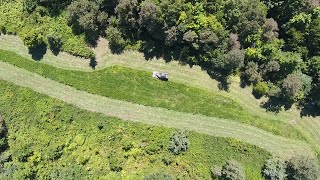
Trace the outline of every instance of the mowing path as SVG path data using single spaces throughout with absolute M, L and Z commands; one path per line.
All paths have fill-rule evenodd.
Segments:
M 25 87 L 33 89 L 35 91 L 63 101 L 67 103 L 72 104 L 80 108 L 105 114 L 105 115 L 117 117 L 125 120 L 144 123 L 152 125 L 170 127 L 189 130 L 207 134 L 209 135 L 234 138 L 260 147 L 276 155 L 288 158 L 295 154 L 303 154 L 314 155 L 314 153 L 307 143 L 297 140 L 287 139 L 248 125 L 232 121 L 204 116 L 178 112 L 161 108 L 149 107 L 118 100 L 111 99 L 106 97 L 100 96 L 77 90 L 71 87 L 43 77 L 39 75 L 0 61 L 0 79 Z

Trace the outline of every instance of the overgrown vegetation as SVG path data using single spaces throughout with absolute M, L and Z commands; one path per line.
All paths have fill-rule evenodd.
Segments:
M 282 180 L 286 179 L 293 180 L 299 180 L 303 179 L 308 180 L 318 179 L 320 177 L 320 173 L 319 164 L 318 164 L 316 159 L 308 157 L 309 156 L 300 155 L 298 156 L 292 157 L 289 161 L 285 161 L 277 157 L 273 157 L 273 158 L 267 160 L 263 168 L 262 173 L 264 175 L 265 179 L 276 180 Z
M 71 27 L 69 27 L 65 11 L 54 15 L 50 12 L 52 7 L 59 8 L 64 7 L 67 2 L 59 1 L 54 1 L 51 6 L 49 1 L 17 0 L 12 1 L 10 0 L 5 0 L 0 3 L 1 14 L 0 15 L 0 33 L 7 34 L 17 34 L 23 39 L 26 46 L 30 48 L 30 53 L 35 54 L 34 58 L 37 60 L 41 59 L 46 50 L 42 50 L 47 46 L 51 48 L 52 46 L 52 38 L 59 39 L 61 45 L 55 46 L 53 50 L 57 53 L 60 51 L 65 51 L 71 54 L 87 58 L 94 58 L 94 54 L 87 46 L 84 35 L 80 34 L 74 34 Z M 47 7 L 40 6 L 36 3 L 38 3 Z
M 94 59 L 94 55 L 91 50 L 86 47 L 87 43 L 94 46 L 96 40 L 100 35 L 108 38 L 113 52 L 120 53 L 125 49 L 134 49 L 144 52 L 146 58 L 163 57 L 168 61 L 175 59 L 191 65 L 198 64 L 213 77 L 221 81 L 221 88 L 228 89 L 228 76 L 232 74 L 242 75 L 243 85 L 267 83 L 272 92 L 267 91 L 260 95 L 270 97 L 270 99 L 264 106 L 271 111 L 280 111 L 282 107 L 289 108 L 296 102 L 302 109 L 302 114 L 316 115 L 320 100 L 318 93 L 319 88 L 317 64 L 319 54 L 320 34 L 320 14 L 319 1 L 309 0 L 288 1 L 264 0 L 191 1 L 171 0 L 120 1 L 108 0 L 91 1 L 85 0 L 61 0 L 57 1 L 35 0 L 17 0 L 11 1 L 5 0 L 0 6 L 4 13 L 0 14 L 0 26 L 2 31 L 8 33 L 18 33 L 23 39 L 26 45 L 31 48 L 47 45 L 51 46 L 49 40 L 52 34 L 57 34 L 61 45 L 57 48 L 76 55 Z M 294 77 L 294 83 L 288 86 L 287 82 Z
M 1 179 L 57 179 L 116 178 L 130 178 L 137 179 L 159 177 L 167 178 L 171 177 L 183 179 L 210 179 L 210 166 L 214 164 L 223 165 L 229 157 L 233 157 L 243 165 L 247 177 L 251 179 L 261 179 L 260 170 L 265 160 L 269 157 L 268 153 L 256 147 L 230 139 L 212 137 L 188 131 L 188 138 L 191 143 L 187 151 L 182 154 L 175 156 L 171 154 L 167 147 L 172 133 L 177 130 L 160 127 L 156 127 L 124 121 L 94 113 L 81 110 L 62 102 L 34 92 L 28 89 L 12 85 L 0 80 L 0 112 L 7 127 L 8 149 L 1 153 L 0 157 L 3 168 L 0 174 Z M 165 157 L 173 162 L 169 164 L 163 161 Z
M 163 82 L 156 80 L 150 76 L 150 73 L 117 66 L 90 73 L 86 72 L 63 70 L 41 63 L 37 63 L 21 57 L 11 52 L 0 50 L 0 61 L 7 62 L 30 71 L 38 73 L 44 76 L 63 83 L 88 92 L 113 98 L 151 106 L 161 107 L 183 112 L 203 114 L 210 116 L 234 120 L 250 124 L 282 136 L 297 139 L 303 139 L 303 136 L 293 127 L 287 124 L 277 120 L 265 119 L 247 112 L 243 108 L 230 98 L 195 88 L 190 87 L 174 82 Z
M 320 99 L 320 8 L 318 0 L 196 0 L 116 0 L 2 0 L 0 6 L 0 34 L 18 34 L 35 60 L 41 60 L 48 48 L 55 54 L 64 51 L 74 55 L 90 59 L 93 69 L 96 64 L 94 52 L 89 47 L 96 46 L 96 41 L 100 36 L 107 37 L 112 53 L 121 53 L 125 50 L 137 50 L 143 52 L 146 59 L 163 57 L 167 61 L 175 60 L 191 66 L 198 65 L 212 77 L 220 81 L 220 89 L 228 90 L 228 78 L 232 75 L 241 76 L 241 86 L 253 86 L 253 92 L 256 98 L 267 97 L 268 101 L 262 105 L 269 111 L 280 112 L 283 108 L 288 109 L 295 103 L 301 110 L 301 115 L 319 115 Z M 98 177 L 113 179 L 119 178 L 172 179 L 210 179 L 210 165 L 215 164 L 218 168 L 211 169 L 211 174 L 220 179 L 259 179 L 263 176 L 267 179 L 317 179 L 319 175 L 318 161 L 308 157 L 294 157 L 286 162 L 277 158 L 267 160 L 261 174 L 261 166 L 269 155 L 260 149 L 228 139 L 215 138 L 191 132 L 187 135 L 179 131 L 172 134 L 175 130 L 125 122 L 98 114 L 86 112 L 34 92 L 0 81 L 0 107 L 0 179 L 78 179 Z M 188 113 L 195 113 L 238 121 L 252 125 L 281 136 L 305 140 L 300 132 L 292 126 L 276 120 L 265 119 L 247 112 L 232 99 L 195 88 L 172 82 L 161 82 L 151 78 L 149 73 L 118 66 L 90 73 L 62 70 L 43 64 L 33 62 L 6 51 L 0 51 L 0 59 L 24 69 L 87 92 L 150 106 L 155 106 Z M 231 157 L 237 160 L 227 161 Z

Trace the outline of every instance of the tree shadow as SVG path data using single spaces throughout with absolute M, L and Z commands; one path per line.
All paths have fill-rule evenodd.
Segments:
M 52 45 L 49 46 L 51 51 L 55 56 L 59 55 L 59 54 L 61 51 L 62 45 L 56 46 L 56 47 Z
M 216 86 L 220 89 L 218 90 L 229 91 L 230 86 L 230 82 L 228 80 L 228 76 L 223 73 L 223 72 L 216 70 L 206 70 L 207 74 L 211 77 L 210 78 L 214 79 L 218 81 L 218 86 Z
M 34 48 L 29 48 L 28 51 L 29 49 L 29 54 L 31 54 L 32 59 L 36 61 L 38 61 L 42 60 L 47 51 L 47 47 L 44 43 L 43 45 L 38 46 Z
M 301 108 L 300 115 L 301 117 L 305 116 L 314 117 L 320 116 L 319 107 L 320 106 L 317 106 L 314 102 L 310 102 L 310 103 L 303 104 L 303 106 Z
M 319 92 L 318 88 L 316 88 L 312 90 L 310 94 L 302 101 L 298 105 L 300 108 L 301 109 L 300 116 L 309 116 L 313 117 L 320 116 L 320 110 L 319 112 L 320 106 L 319 108 L 320 104 L 316 102 L 320 102 L 320 99 Z
M 288 110 L 293 106 L 294 102 L 295 101 L 286 98 L 282 96 L 278 96 L 280 97 L 269 97 L 269 99 L 260 106 L 264 108 L 269 112 L 273 112 L 278 113 L 282 110 L 283 107 L 286 110 Z
M 84 35 L 86 43 L 90 45 L 92 47 L 96 47 L 97 45 L 97 41 L 99 38 L 99 33 L 92 31 L 85 31 L 84 33 L 85 37 Z
M 90 61 L 89 65 L 91 68 L 95 70 L 98 63 L 96 60 L 96 58 L 91 58 Z
M 110 49 L 112 54 L 117 54 L 118 55 L 123 53 L 125 48 L 123 47 L 125 46 L 118 44 L 114 43 L 110 43 L 109 41 L 109 49 Z

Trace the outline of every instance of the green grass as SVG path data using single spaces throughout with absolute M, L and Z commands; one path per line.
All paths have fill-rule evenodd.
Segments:
M 10 149 L 4 153 L 0 158 L 3 162 L 4 157 L 11 155 L 13 161 L 4 162 L 4 171 L 2 171 L 2 179 L 48 178 L 49 176 L 59 178 L 55 175 L 59 172 L 62 179 L 73 173 L 77 179 L 87 178 L 126 179 L 141 179 L 144 175 L 154 172 L 164 171 L 182 179 L 210 179 L 210 166 L 215 165 L 222 165 L 228 158 L 233 158 L 242 163 L 245 168 L 248 179 L 261 179 L 260 170 L 266 158 L 270 156 L 267 152 L 259 148 L 227 138 L 219 138 L 188 131 L 191 147 L 184 155 L 173 156 L 167 151 L 167 147 L 170 135 L 176 129 L 158 127 L 125 121 L 95 113 L 82 110 L 75 107 L 25 88 L 13 85 L 4 81 L 0 80 L 0 113 L 4 119 L 8 130 L 8 137 Z M 110 171 L 109 165 L 111 156 L 122 161 L 123 172 L 117 173 Z M 161 161 L 166 156 L 174 162 L 167 166 Z M 126 152 L 122 149 L 128 144 L 132 144 L 133 148 Z
M 169 110 L 162 108 L 145 106 L 124 101 L 112 99 L 102 96 L 91 94 L 57 82 L 51 79 L 45 78 L 40 75 L 14 66 L 0 61 L 0 78 L 20 86 L 30 88 L 35 91 L 63 101 L 67 103 L 75 105 L 79 108 L 95 112 L 99 112 L 109 116 L 117 117 L 121 119 L 136 122 L 140 122 L 151 125 L 163 126 L 167 127 L 183 129 L 197 132 L 219 137 L 225 137 L 234 138 L 240 141 L 249 143 L 255 145 L 268 151 L 275 155 L 282 157 L 286 159 L 298 154 L 304 154 L 314 156 L 314 152 L 307 143 L 299 140 L 288 139 L 246 124 L 234 121 L 212 117 L 208 117 L 203 115 L 186 113 Z
M 253 114 L 249 113 L 233 100 L 227 97 L 218 94 L 187 86 L 183 84 L 172 82 L 163 82 L 152 78 L 150 72 L 135 70 L 118 66 L 107 68 L 103 70 L 91 72 L 71 71 L 55 68 L 45 64 L 33 62 L 20 56 L 8 51 L 0 50 L 0 60 L 14 65 L 32 72 L 35 72 L 43 76 L 76 88 L 80 90 L 84 90 L 88 92 L 116 99 L 123 100 L 149 106 L 165 108 L 178 111 L 204 115 L 221 118 L 234 120 L 252 125 L 281 136 L 297 139 L 303 139 L 303 137 L 296 129 L 289 125 L 282 122 L 269 119 L 265 119 Z

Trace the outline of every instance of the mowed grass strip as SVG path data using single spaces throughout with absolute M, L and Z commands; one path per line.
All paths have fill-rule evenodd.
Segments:
M 41 63 L 31 61 L 9 51 L 0 50 L 0 60 L 14 65 L 32 72 L 34 72 L 51 79 L 87 92 L 112 98 L 122 100 L 153 107 L 159 107 L 182 112 L 197 114 L 202 114 L 207 116 L 228 119 L 252 125 L 281 136 L 296 139 L 304 139 L 300 132 L 290 125 L 283 122 L 271 119 L 265 119 L 253 114 L 249 113 L 236 102 L 228 97 L 215 93 L 173 82 L 162 82 L 151 77 L 151 73 L 118 66 L 112 67 L 97 71 L 91 72 L 73 71 L 60 69 Z
M 151 107 L 135 104 L 129 102 L 112 99 L 105 97 L 88 93 L 43 77 L 38 74 L 30 72 L 3 62 L 0 62 L 0 78 L 7 81 L 21 86 L 30 88 L 37 92 L 45 94 L 86 110 L 102 113 L 106 115 L 121 118 L 121 119 L 153 125 L 177 128 L 193 131 L 215 136 L 234 138 L 257 146 L 277 155 L 288 158 L 296 154 L 301 154 L 314 155 L 313 151 L 307 143 L 303 141 L 290 139 L 275 135 L 271 133 L 249 125 L 233 121 L 200 115 L 178 112 L 161 108 Z
M 217 82 L 211 78 L 197 66 L 190 67 L 182 65 L 175 61 L 167 63 L 162 59 L 154 59 L 146 61 L 142 53 L 131 51 L 127 51 L 122 54 L 112 54 L 108 48 L 108 41 L 102 38 L 98 41 L 98 45 L 94 50 L 97 56 L 98 63 L 96 67 L 97 69 L 101 69 L 112 66 L 117 65 L 128 67 L 139 70 L 149 71 L 156 70 L 166 71 L 170 73 L 170 81 L 182 83 L 186 85 L 219 93 L 229 97 L 239 103 L 244 110 L 252 114 L 256 114 L 264 119 L 279 120 L 292 125 L 300 131 L 310 144 L 311 142 L 316 150 L 320 150 L 320 136 L 319 132 L 320 124 L 320 117 L 300 117 L 299 111 L 294 108 L 288 111 L 283 111 L 276 114 L 267 111 L 259 106 L 263 100 L 258 100 L 253 97 L 251 87 L 243 88 L 239 88 L 239 78 L 235 77 L 231 78 L 231 82 L 229 92 L 220 91 L 217 87 Z M 89 72 L 94 70 L 88 66 L 89 60 L 84 59 L 70 55 L 64 52 L 60 52 L 57 56 L 52 54 L 51 50 L 48 50 L 41 61 L 42 63 L 59 68 L 69 70 L 76 70 Z M 31 55 L 28 52 L 28 48 L 24 46 L 22 41 L 18 36 L 10 35 L 0 35 L 0 49 L 12 51 L 32 61 Z
M 261 179 L 261 169 L 266 159 L 270 157 L 270 153 L 260 148 L 228 138 L 213 137 L 208 135 L 187 131 L 188 137 L 191 143 L 189 149 L 181 155 L 174 156 L 167 150 L 170 136 L 176 129 L 152 126 L 140 123 L 135 123 L 79 109 L 73 106 L 33 91 L 28 88 L 19 87 L 11 83 L 0 80 L 0 111 L 8 130 L 11 159 L 16 159 L 30 152 L 29 162 L 14 161 L 14 165 L 26 165 L 37 174 L 37 179 L 47 179 L 51 172 L 69 170 L 75 167 L 65 164 L 72 164 L 81 168 L 81 172 L 74 173 L 76 179 L 118 179 L 113 177 L 122 175 L 131 179 L 143 179 L 143 175 L 161 171 L 169 173 L 180 179 L 210 179 L 210 168 L 214 165 L 222 165 L 231 157 L 242 163 L 248 179 Z M 110 162 L 108 156 L 112 154 L 116 158 L 122 160 L 122 172 L 112 172 L 109 166 Z M 0 173 L 0 179 L 14 179 L 9 175 L 1 172 L 19 173 L 15 171 L 10 171 L 10 167 L 5 164 L 3 169 Z M 41 156 L 41 161 L 36 163 L 32 159 Z M 169 165 L 164 159 L 170 160 Z M 25 172 L 23 168 L 17 170 Z

